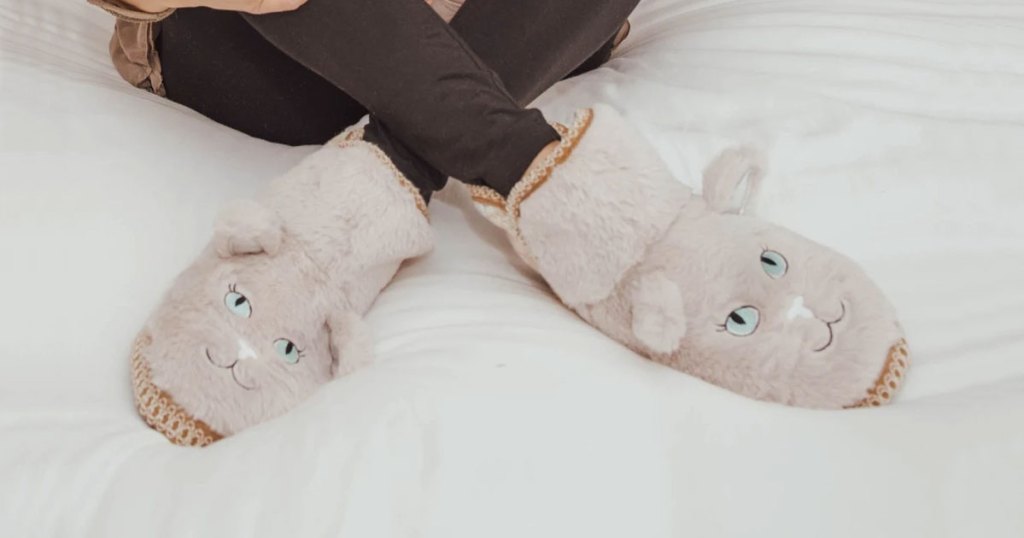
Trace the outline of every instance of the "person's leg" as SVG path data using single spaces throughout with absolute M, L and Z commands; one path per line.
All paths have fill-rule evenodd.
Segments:
M 582 66 L 606 61 L 616 43 L 615 39 L 639 0 L 520 0 L 513 2 L 505 0 L 468 0 L 451 22 L 451 26 L 488 67 L 498 74 L 508 92 L 522 106 L 527 105 L 550 87 Z
M 468 0 L 453 19 L 451 25 L 467 43 L 499 76 L 512 96 L 524 107 L 557 82 L 593 68 L 608 60 L 613 49 L 628 34 L 627 18 L 640 0 L 566 0 L 554 3 L 544 0 L 524 0 L 512 4 L 503 0 Z M 459 178 L 469 184 L 493 186 L 488 184 L 485 178 Z M 494 189 L 504 196 L 509 193 L 504 189 Z M 542 161 L 542 156 L 537 156 L 530 164 Z M 546 149 L 553 150 L 553 142 Z M 526 173 L 524 168 L 517 177 Z
M 521 106 L 525 106 L 558 81 L 593 70 L 608 60 L 613 50 L 628 34 L 628 17 L 639 0 L 570 0 L 551 4 L 546 0 L 521 0 L 510 9 L 506 0 L 467 0 L 451 22 L 451 26 L 474 52 L 495 72 L 513 99 Z M 425 163 L 382 124 L 372 117 L 368 137 L 408 165 L 421 164 L 417 169 L 408 171 L 419 177 L 434 177 L 430 184 L 441 188 L 448 177 Z M 579 16 L 578 11 L 602 7 L 600 17 Z M 487 184 L 483 178 L 461 177 L 462 181 L 473 184 Z M 572 31 L 559 31 L 559 25 L 574 24 Z M 610 31 L 614 33 L 609 37 L 604 36 Z
M 520 102 L 563 77 L 593 53 L 617 31 L 636 2 L 631 0 L 617 10 L 597 9 L 592 3 L 560 2 L 558 11 L 537 0 L 529 6 L 517 5 L 516 19 L 483 17 L 495 4 L 469 0 L 463 10 L 478 2 L 478 16 L 467 16 L 460 25 L 486 24 L 479 37 L 508 25 L 511 30 L 500 32 L 502 39 L 479 39 L 497 59 L 496 50 L 525 35 L 537 37 L 527 27 L 547 16 L 553 21 L 535 27 L 570 37 L 553 36 L 543 42 L 549 47 L 563 47 L 572 42 L 571 54 L 556 49 L 530 50 L 520 46 L 523 55 L 575 58 L 548 60 L 535 68 L 512 62 L 501 63 L 524 92 L 518 99 L 506 90 L 500 72 L 495 73 L 457 33 L 420 0 L 350 0 L 343 2 L 312 0 L 296 12 L 245 17 L 266 38 L 297 61 L 315 71 L 367 107 L 374 118 L 366 136 L 392 154 L 413 154 L 446 175 L 462 178 L 479 178 L 499 192 L 507 193 L 541 149 L 559 137 L 538 111 L 522 109 Z M 573 35 L 597 36 L 573 41 Z M 607 13 L 600 16 L 579 14 L 592 12 Z M 590 34 L 580 28 L 600 28 Z M 558 21 L 572 23 L 558 28 Z M 559 18 L 552 14 L 564 10 Z M 578 22 L 568 12 L 575 12 Z
M 630 23 L 626 21 L 615 36 L 609 40 L 597 51 L 565 77 L 567 79 L 578 76 L 597 69 L 609 61 L 612 55 L 617 48 L 628 36 L 631 29 Z
M 291 145 L 308 145 L 323 144 L 368 114 L 364 107 L 334 85 L 295 61 L 272 45 L 250 26 L 238 13 L 201 8 L 178 10 L 162 22 L 157 42 L 168 99 L 193 109 L 222 124 L 260 139 Z M 391 151 L 383 144 L 378 144 L 428 202 L 432 193 L 444 184 L 436 179 L 442 176 L 412 153 Z
M 260 138 L 287 144 L 320 144 L 353 123 L 367 111 L 334 85 L 277 50 L 234 13 L 200 9 L 179 10 L 164 23 L 158 43 L 170 99 L 195 109 L 219 122 Z M 495 76 L 509 79 L 517 91 L 510 96 L 519 103 L 535 97 L 519 89 L 536 87 L 535 94 L 559 80 L 613 26 L 621 24 L 635 0 L 608 0 L 609 4 L 616 4 L 621 15 L 602 20 L 602 24 L 583 26 L 562 34 L 571 38 L 547 42 L 531 48 L 522 48 L 523 28 L 545 29 L 543 22 L 529 23 L 533 13 L 547 15 L 550 21 L 560 20 L 533 0 L 519 16 L 525 22 L 497 25 L 493 21 L 509 19 L 500 2 L 493 0 L 469 0 L 470 10 L 454 21 L 488 57 L 496 58 L 502 69 Z M 373 121 L 366 137 L 380 146 L 426 197 L 443 185 L 446 177 L 397 140 L 380 122 Z M 496 55 L 502 50 L 519 47 L 518 63 Z M 586 63 L 607 53 L 615 40 L 610 38 Z M 560 4 L 568 13 L 578 8 L 577 1 Z M 502 29 L 496 33 L 487 33 L 486 28 Z
M 626 19 L 639 0 L 568 0 L 552 4 L 546 0 L 521 0 L 511 5 L 505 0 L 467 0 L 449 24 L 465 42 L 501 80 L 509 95 L 521 106 L 525 106 L 558 81 L 593 70 L 608 60 L 614 48 L 625 38 L 629 28 Z M 440 189 L 448 177 L 422 161 L 418 155 L 391 133 L 383 123 L 372 117 L 367 136 L 408 165 L 421 164 L 416 170 L 408 170 L 418 177 L 433 177 L 429 183 Z M 487 180 L 477 177 L 459 177 L 463 182 L 485 185 Z M 600 16 L 578 14 L 589 10 L 600 11 Z M 521 176 L 525 169 L 516 172 Z
M 178 10 L 162 23 L 157 43 L 163 66 L 163 76 L 171 80 L 170 99 L 198 111 L 220 123 L 260 139 L 291 145 L 322 144 L 366 114 L 366 109 L 332 84 L 293 60 L 268 42 L 236 13 L 198 8 Z M 486 33 L 474 30 L 472 26 L 489 22 L 488 11 L 494 0 L 468 0 L 473 7 L 469 15 L 456 23 L 475 38 Z M 607 41 L 600 49 L 573 71 L 573 76 L 593 69 L 606 61 L 621 35 Z M 517 73 L 529 76 L 532 71 L 520 68 L 515 73 L 498 71 L 500 79 L 513 78 Z M 498 40 L 470 44 L 484 50 Z M 525 97 L 512 90 L 513 97 L 520 101 Z M 513 89 L 526 84 L 514 83 Z M 532 55 L 525 62 L 535 61 Z
M 236 13 L 202 8 L 179 9 L 161 23 L 157 43 L 168 99 L 191 108 L 224 125 L 261 139 L 291 145 L 322 144 L 364 116 L 367 110 L 335 86 L 291 59 L 268 42 Z

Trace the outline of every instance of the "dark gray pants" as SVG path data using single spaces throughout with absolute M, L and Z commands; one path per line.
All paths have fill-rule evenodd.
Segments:
M 161 24 L 158 44 L 168 97 L 227 125 L 257 137 L 287 144 L 321 144 L 368 112 L 372 115 L 365 138 L 381 147 L 426 196 L 443 186 L 448 176 L 487 185 L 506 195 L 537 153 L 558 136 L 538 111 L 522 107 L 583 64 L 593 65 L 595 55 L 607 54 L 609 40 L 616 34 L 639 0 L 468 0 L 449 26 L 422 0 L 312 0 L 295 12 L 255 16 L 201 9 L 181 9 Z

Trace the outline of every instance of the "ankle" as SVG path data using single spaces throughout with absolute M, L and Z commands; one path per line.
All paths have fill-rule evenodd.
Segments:
M 536 169 L 544 167 L 547 161 L 549 156 L 557 149 L 560 143 L 560 140 L 555 140 L 546 145 L 533 159 L 523 175 L 524 178 L 528 176 Z

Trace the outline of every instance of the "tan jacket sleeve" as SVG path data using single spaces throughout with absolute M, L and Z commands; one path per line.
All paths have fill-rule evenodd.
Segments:
M 159 58 L 155 46 L 155 24 L 173 13 L 173 8 L 157 13 L 142 12 L 116 0 L 88 0 L 89 3 L 97 6 L 116 17 L 114 33 L 110 42 L 110 52 L 113 64 L 120 75 L 128 82 L 137 87 L 148 90 L 158 95 L 165 96 Z

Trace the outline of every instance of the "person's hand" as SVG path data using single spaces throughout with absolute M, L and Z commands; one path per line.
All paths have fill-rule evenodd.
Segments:
M 244 12 L 254 14 L 262 14 L 295 10 L 305 4 L 307 0 L 121 0 L 142 11 L 153 13 L 158 13 L 173 8 L 205 7 L 220 10 Z
M 426 3 L 432 7 L 445 22 L 450 22 L 466 0 L 426 0 Z
M 244 12 L 254 14 L 263 14 L 296 10 L 307 2 L 307 0 L 120 0 L 141 11 L 152 13 L 159 13 L 171 8 L 185 8 L 204 7 L 221 10 Z M 425 0 L 446 22 L 450 21 L 466 0 Z

